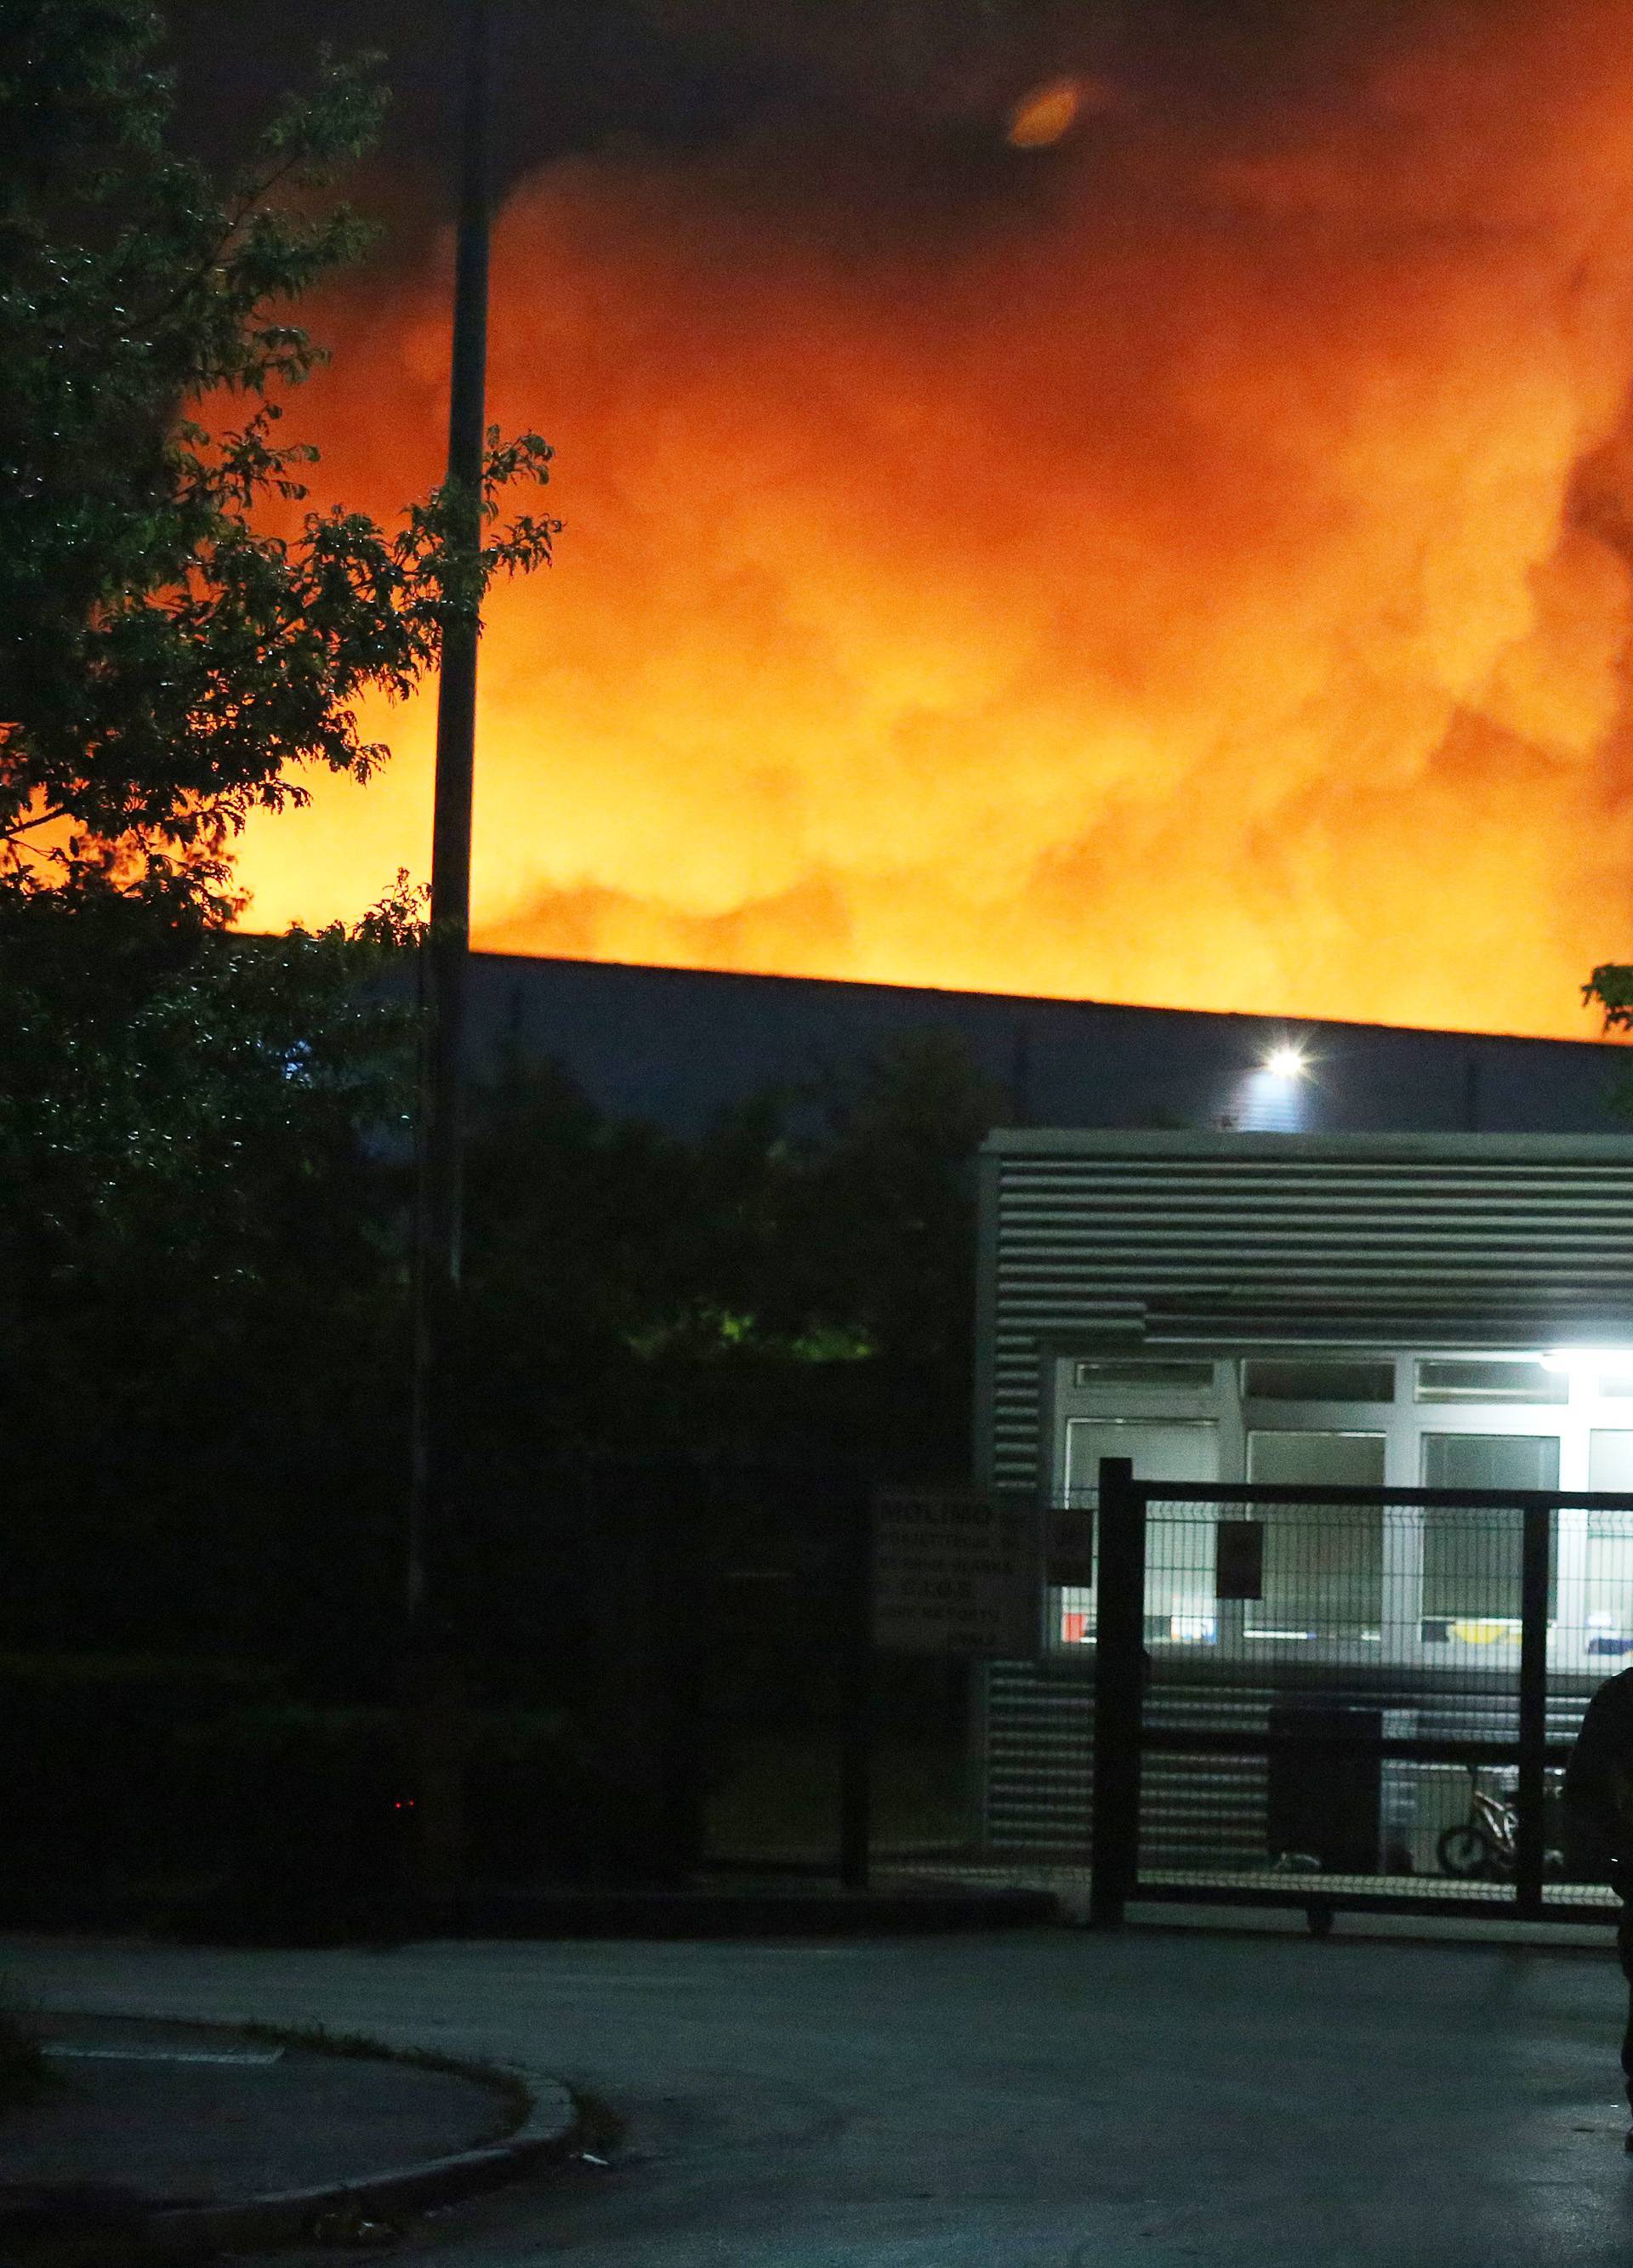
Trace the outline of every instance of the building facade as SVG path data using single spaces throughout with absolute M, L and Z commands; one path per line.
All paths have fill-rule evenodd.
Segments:
M 1143 1478 L 1310 1486 L 1633 1491 L 1633 1139 L 1619 1137 L 1149 1133 L 1003 1130 L 989 1138 L 982 1161 L 976 1464 L 981 1484 L 1058 1506 L 1089 1506 L 1101 1456 L 1127 1455 Z M 1289 1524 L 1281 1550 L 1270 1512 L 1263 1590 L 1235 1639 L 1423 1659 L 1503 1641 L 1518 1630 L 1518 1553 L 1467 1550 L 1467 1524 L 1449 1513 L 1357 1508 L 1354 1517 Z M 1562 1509 L 1555 1523 L 1551 1660 L 1585 1671 L 1633 1646 L 1633 1532 L 1625 1515 Z M 1158 1644 L 1205 1644 L 1218 1634 L 1213 1522 L 1199 1519 L 1169 1529 L 1169 1562 L 1148 1569 L 1148 1631 Z M 1092 1589 L 1052 1593 L 1046 1627 L 1060 1643 L 1090 1633 Z

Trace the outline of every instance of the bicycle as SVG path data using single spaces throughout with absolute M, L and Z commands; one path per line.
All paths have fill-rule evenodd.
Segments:
M 1517 1873 L 1519 1818 L 1518 1805 L 1509 1800 L 1504 1789 L 1493 1795 L 1482 1786 L 1482 1767 L 1470 1766 L 1471 1808 L 1469 1818 L 1444 1830 L 1437 1840 L 1436 1856 L 1442 1873 L 1459 1880 L 1511 1881 Z M 1551 1847 L 1543 1852 L 1544 1873 L 1556 1875 L 1563 1872 L 1563 1853 Z M 1492 1774 L 1511 1786 L 1517 1784 L 1518 1775 L 1511 1767 Z M 1556 1785 L 1563 1777 L 1558 1771 L 1545 1773 L 1545 1783 Z

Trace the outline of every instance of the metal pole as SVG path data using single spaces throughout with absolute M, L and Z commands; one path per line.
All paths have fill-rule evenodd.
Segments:
M 412 1697 L 419 1712 L 418 1890 L 422 1903 L 446 1912 L 457 1901 L 463 1857 L 462 1780 L 458 1730 L 460 1695 L 454 1598 L 459 1528 L 454 1370 L 460 1322 L 465 1006 L 469 954 L 471 831 L 479 611 L 475 602 L 474 572 L 481 540 L 481 490 L 484 449 L 489 212 L 487 129 L 490 0 L 461 0 L 463 78 L 447 465 L 450 512 L 447 539 L 456 577 L 465 569 L 472 575 L 471 604 L 444 627 L 440 668 L 430 916 L 423 962 L 425 1017 L 415 1219 L 413 1376 L 408 1565 L 409 1662 Z
M 1117 1928 L 1136 1883 L 1143 1680 L 1145 1506 L 1128 1459 L 1107 1458 L 1100 1461 L 1098 1482 L 1098 1575 L 1095 1670 L 1094 1774 L 1092 1798 L 1090 1926 Z
M 1518 1703 L 1518 1821 L 1516 1853 L 1516 1906 L 1522 1918 L 1541 1917 L 1545 1836 L 1543 1817 L 1547 1742 L 1547 1652 L 1550 1526 L 1556 1513 L 1547 1506 L 1529 1506 L 1523 1512 L 1521 1586 L 1522 1629 Z

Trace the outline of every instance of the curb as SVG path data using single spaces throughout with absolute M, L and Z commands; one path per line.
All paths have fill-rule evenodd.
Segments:
M 370 2219 L 427 2209 L 501 2187 L 547 2165 L 565 2161 L 588 2129 L 580 2106 L 561 2080 L 523 2068 L 450 2057 L 436 2066 L 491 2088 L 501 2081 L 530 2097 L 530 2107 L 519 2126 L 504 2139 L 344 2180 L 220 2202 L 170 2205 L 123 2190 L 82 2191 L 71 2204 L 56 2205 L 39 2231 L 55 2244 L 88 2245 L 85 2262 L 144 2263 L 192 2259 L 225 2250 L 284 2245 L 314 2236 L 314 2224 L 333 2214 Z M 238 2038 L 254 2037 L 256 2027 L 186 2019 L 143 2019 L 151 2023 L 173 2021 Z M 395 2055 L 382 2043 L 381 2053 L 356 2058 L 384 2064 L 412 2059 L 412 2050 Z M 0 2268 L 11 2268 L 8 2255 L 0 2257 Z
M 184 2259 L 223 2249 L 285 2243 L 308 2236 L 316 2220 L 350 2210 L 368 2217 L 431 2208 L 502 2187 L 567 2155 L 580 2123 L 577 2107 L 561 2082 L 527 2075 L 524 2083 L 541 2091 L 522 2126 L 505 2140 L 345 2182 L 270 2194 L 225 2205 L 154 2208 L 138 2235 L 141 2259 Z M 483 2074 L 483 2066 L 471 2065 L 472 2075 Z

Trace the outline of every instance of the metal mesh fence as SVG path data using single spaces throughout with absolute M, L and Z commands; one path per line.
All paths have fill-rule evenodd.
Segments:
M 1108 1553 L 1094 1491 L 1080 1489 L 1050 1514 L 1042 1659 L 986 1665 L 981 1845 L 989 1866 L 1046 1875 L 1068 1891 L 1108 1870 L 1101 1845 L 1118 1806 L 1098 1784 L 1121 1743 L 1137 1755 L 1134 1812 L 1114 1827 L 1130 1858 L 1116 1895 L 1288 1903 L 1296 1906 L 1389 1905 L 1609 1921 L 1618 1910 L 1603 1856 L 1574 1840 L 1560 1800 L 1564 1766 L 1591 1697 L 1605 1679 L 1633 1666 L 1633 1498 L 1523 1492 L 1150 1484 L 1140 1489 L 1141 1557 L 1120 1584 L 1137 1610 L 1127 1635 L 1138 1690 L 1132 1719 L 1104 1689 L 1115 1655 L 1101 1612 Z
M 1567 1500 L 1470 1501 L 1471 1491 L 1329 1491 L 1159 1489 L 1139 1490 L 1143 1527 L 1136 1842 L 1126 1887 L 1144 1895 L 1252 1896 L 1367 1904 L 1426 1901 L 1588 1917 L 1615 1909 L 1602 1857 L 1575 1848 L 1560 1799 L 1563 1768 L 1592 1690 L 1633 1656 L 1633 1506 Z M 1096 1519 L 1095 1583 L 1050 1598 L 1051 1653 L 1101 1653 L 1107 1628 L 1098 1589 L 1107 1564 Z
M 1127 1483 L 1120 1507 L 1138 1519 L 1137 1553 L 1119 1555 L 1095 1491 L 1079 1491 L 1045 1524 L 1044 1651 L 1028 1659 L 876 1658 L 861 1678 L 870 1624 L 855 1550 L 864 1490 L 852 1476 L 746 1469 L 654 1476 L 647 1493 L 619 1467 L 587 1531 L 601 1539 L 605 1597 L 586 1620 L 616 1657 L 600 1723 L 610 1739 L 652 1755 L 647 1778 L 663 1793 L 662 1840 L 691 1863 L 746 1869 L 877 1866 L 936 1874 L 1047 1867 L 1085 1885 L 1114 1840 L 1128 1859 L 1122 1895 L 1318 1904 L 1392 1903 L 1595 1918 L 1615 1911 L 1601 1866 L 1571 1845 L 1558 1800 L 1561 1771 L 1592 1691 L 1633 1662 L 1633 1499 L 1482 1497 L 1473 1491 Z M 1132 1803 L 1106 1810 L 1106 1786 L 1133 1760 Z M 617 1506 L 640 1550 L 610 1549 Z
M 1513 1836 L 1492 1844 L 1490 1863 L 1442 1864 L 1442 1840 L 1470 1811 L 1469 1765 L 1389 1752 L 1401 1742 L 1518 1744 L 1521 1515 L 1517 1510 L 1286 1502 L 1250 1509 L 1157 1501 L 1147 1507 L 1145 1631 L 1151 1666 L 1145 1718 L 1152 1750 L 1142 1813 L 1141 1875 L 1174 1882 L 1260 1872 L 1406 1887 L 1449 1881 L 1463 1895 L 1474 1879 L 1500 1896 L 1499 1862 L 1512 1874 Z M 1245 1754 L 1186 1753 L 1187 1734 L 1227 1731 L 1257 1735 Z

